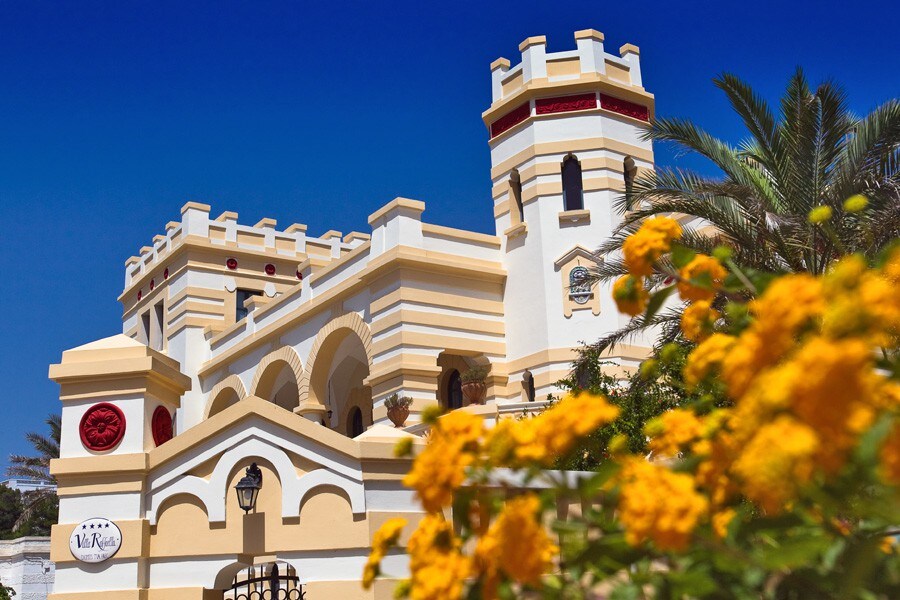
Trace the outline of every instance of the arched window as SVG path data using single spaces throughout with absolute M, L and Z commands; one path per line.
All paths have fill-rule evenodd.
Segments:
M 631 210 L 632 206 L 632 202 L 633 186 L 637 171 L 634 161 L 631 157 L 626 157 L 623 162 L 624 177 L 625 185 L 626 210 Z
M 584 209 L 583 196 L 583 190 L 582 171 L 580 163 L 574 155 L 570 154 L 564 159 L 562 166 L 562 176 L 564 208 L 567 211 Z
M 511 220 L 513 225 L 524 222 L 524 207 L 522 201 L 522 189 L 519 171 L 514 169 L 511 173 L 510 178 L 510 210 Z
M 351 411 L 348 421 L 348 433 L 349 437 L 354 438 L 363 433 L 364 431 L 363 416 L 360 408 L 354 407 Z
M 463 398 L 461 386 L 460 372 L 454 369 L 450 374 L 447 380 L 446 399 L 447 397 L 447 408 L 450 410 L 461 408 L 463 404 Z

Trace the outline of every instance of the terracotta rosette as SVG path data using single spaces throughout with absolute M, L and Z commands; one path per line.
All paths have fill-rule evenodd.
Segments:
M 117 446 L 123 439 L 126 427 L 126 421 L 123 413 L 119 407 L 109 403 L 99 403 L 89 408 L 82 417 L 79 427 L 79 432 L 83 445 L 90 450 L 99 452 L 111 450 Z
M 151 425 L 152 434 L 154 442 L 157 447 L 172 439 L 174 435 L 173 430 L 173 421 L 172 416 L 168 409 L 163 406 L 158 406 L 155 410 L 152 416 Z

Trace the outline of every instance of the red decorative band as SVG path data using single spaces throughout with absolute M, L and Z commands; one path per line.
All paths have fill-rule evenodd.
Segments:
M 491 133 L 491 137 L 495 137 L 508 130 L 527 119 L 530 115 L 530 104 L 527 102 L 501 117 L 492 123 L 490 129 Z
M 108 451 L 118 445 L 124 436 L 126 425 L 124 414 L 117 406 L 107 403 L 99 403 L 89 408 L 82 417 L 79 428 L 80 436 L 83 444 L 89 449 L 95 451 Z
M 597 107 L 596 96 L 594 93 L 583 94 L 568 96 L 538 99 L 535 101 L 536 107 L 536 115 L 546 114 L 568 112 L 580 110 L 593 109 Z
M 642 105 L 631 102 L 603 94 L 600 95 L 601 108 L 644 121 L 649 121 L 649 111 L 647 107 Z
M 159 446 L 172 439 L 173 435 L 173 422 L 171 414 L 164 406 L 158 406 L 155 410 L 152 416 L 151 427 L 154 443 Z

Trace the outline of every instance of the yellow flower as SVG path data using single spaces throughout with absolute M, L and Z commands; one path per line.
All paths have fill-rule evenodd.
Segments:
M 675 220 L 667 217 L 655 217 L 644 221 L 640 228 L 625 240 L 622 247 L 625 266 L 632 275 L 639 276 L 647 276 L 653 273 L 652 264 L 663 254 L 671 250 L 671 242 L 681 236 L 681 227 Z
M 814 455 L 819 447 L 819 439 L 811 428 L 786 415 L 781 415 L 770 423 L 763 425 L 741 451 L 732 469 L 740 479 L 742 492 L 766 511 L 773 514 L 780 512 L 787 502 L 794 498 L 799 488 L 808 483 L 813 474 L 815 466 Z
M 880 452 L 881 470 L 884 479 L 894 485 L 900 486 L 900 423 L 895 422 Z
M 688 386 L 695 386 L 715 369 L 719 368 L 735 345 L 736 338 L 727 334 L 715 333 L 697 346 L 688 357 L 684 372 L 684 378 Z
M 649 298 L 649 294 L 644 286 L 642 278 L 631 275 L 626 275 L 616 280 L 613 285 L 613 298 L 618 308 L 619 312 L 633 316 L 641 314 L 645 311 Z
M 750 303 L 750 309 L 755 318 L 753 324 L 743 332 L 722 365 L 722 378 L 728 386 L 729 395 L 733 398 L 738 398 L 746 391 L 755 376 L 767 367 L 773 365 L 794 347 L 801 332 L 812 326 L 825 310 L 821 281 L 808 274 L 794 274 L 780 277 L 769 286 L 763 295 Z
M 410 559 L 410 597 L 414 600 L 444 600 L 457 599 L 462 595 L 464 581 L 471 575 L 471 560 L 460 553 L 461 541 L 454 533 L 451 525 L 439 514 L 428 514 L 420 522 L 418 527 L 410 537 L 407 548 Z
M 697 468 L 695 475 L 695 482 L 698 487 L 706 491 L 713 506 L 722 506 L 732 498 L 737 490 L 733 477 L 728 472 L 733 462 L 736 449 L 738 445 L 734 437 L 723 430 L 710 439 L 702 439 L 695 443 L 691 449 L 694 456 L 702 459 Z M 729 414 L 727 409 L 723 409 L 709 416 L 717 415 L 713 420 L 717 422 L 727 418 Z
M 369 589 L 377 576 L 380 572 L 380 563 L 390 546 L 394 545 L 397 541 L 403 528 L 407 524 L 407 520 L 402 518 L 392 518 L 385 522 L 373 536 L 372 549 L 364 568 L 363 580 L 362 584 L 364 589 Z
M 867 197 L 861 194 L 856 194 L 844 201 L 843 208 L 846 212 L 853 213 L 859 212 L 863 210 L 867 207 L 869 202 Z
M 695 528 L 708 509 L 708 499 L 695 491 L 692 476 L 674 472 L 639 458 L 634 458 L 625 464 L 620 475 L 622 483 L 619 504 L 620 518 L 625 528 L 626 541 L 632 545 L 638 545 L 649 538 L 661 550 L 683 550 L 687 545 Z
M 832 215 L 832 211 L 831 207 L 825 205 L 815 206 L 809 213 L 808 219 L 811 224 L 819 224 L 831 219 Z
M 853 339 L 835 341 L 817 337 L 811 339 L 801 347 L 791 361 L 795 375 L 790 391 L 793 412 L 816 432 L 819 437 L 828 442 L 822 444 L 817 455 L 818 462 L 828 472 L 834 472 L 844 464 L 847 452 L 856 444 L 859 436 L 874 420 L 878 377 L 875 373 L 871 347 L 864 341 Z
M 666 412 L 649 422 L 645 428 L 645 433 L 651 437 L 649 445 L 651 450 L 657 454 L 670 457 L 678 454 L 682 449 L 702 436 L 704 431 L 704 424 L 693 411 L 677 408 Z
M 496 521 L 492 523 L 487 532 L 479 541 L 476 550 L 476 561 L 485 576 L 485 581 L 495 587 L 498 571 L 501 571 L 513 580 L 530 585 L 539 585 L 541 576 L 551 569 L 554 556 L 558 553 L 559 549 L 553 544 L 546 530 L 539 521 L 540 511 L 540 501 L 534 494 L 526 494 L 508 501 Z
M 895 285 L 900 284 L 900 245 L 898 245 L 890 254 L 883 267 L 883 275 Z
M 736 514 L 735 509 L 728 508 L 713 514 L 712 521 L 713 530 L 717 537 L 721 538 L 725 538 L 727 535 L 728 526 L 734 518 Z
M 432 429 L 426 449 L 416 458 L 409 473 L 404 477 L 403 484 L 415 490 L 425 509 L 430 512 L 437 512 L 452 502 L 453 494 L 465 480 L 466 470 L 474 461 L 479 450 L 479 440 L 484 432 L 483 421 L 481 417 L 462 411 L 454 411 L 439 419 Z
M 721 287 L 722 282 L 727 275 L 727 271 L 715 258 L 702 254 L 698 254 L 684 267 L 679 272 L 678 290 L 682 298 L 689 301 L 710 301 L 715 297 L 717 288 Z M 707 282 L 706 285 L 696 285 L 692 282 Z
M 682 314 L 681 321 L 681 328 L 685 338 L 691 341 L 699 342 L 706 338 L 712 332 L 715 321 L 719 319 L 722 315 L 717 311 L 712 309 L 709 301 L 702 300 L 694 302 L 685 308 Z
M 619 410 L 616 406 L 609 404 L 603 396 L 583 392 L 579 394 L 567 396 L 548 410 L 535 417 L 516 422 L 511 431 L 516 444 L 515 451 L 516 458 L 523 462 L 536 462 L 549 467 L 559 456 L 564 455 L 577 442 L 601 426 L 612 422 L 619 415 Z

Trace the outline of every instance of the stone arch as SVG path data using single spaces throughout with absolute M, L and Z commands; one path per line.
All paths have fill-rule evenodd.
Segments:
M 285 366 L 290 370 L 297 385 L 298 402 L 302 398 L 301 387 L 301 381 L 304 375 L 304 371 L 300 357 L 292 347 L 282 346 L 263 357 L 256 369 L 251 387 L 251 394 L 270 401 L 274 401 L 273 394 L 279 390 L 274 389 L 276 381 Z
M 247 396 L 244 385 L 240 377 L 235 374 L 231 374 L 214 386 L 210 392 L 204 414 L 204 419 L 220 412 L 232 404 L 232 400 L 236 397 L 238 401 L 241 400 Z
M 318 333 L 311 349 L 302 378 L 299 382 L 301 400 L 308 399 L 324 405 L 324 402 L 310 394 L 310 383 L 313 366 L 324 343 L 331 334 L 341 329 L 348 329 L 355 333 L 362 343 L 365 350 L 370 370 L 372 366 L 374 357 L 372 335 L 369 325 L 355 312 L 350 312 L 331 320 Z

